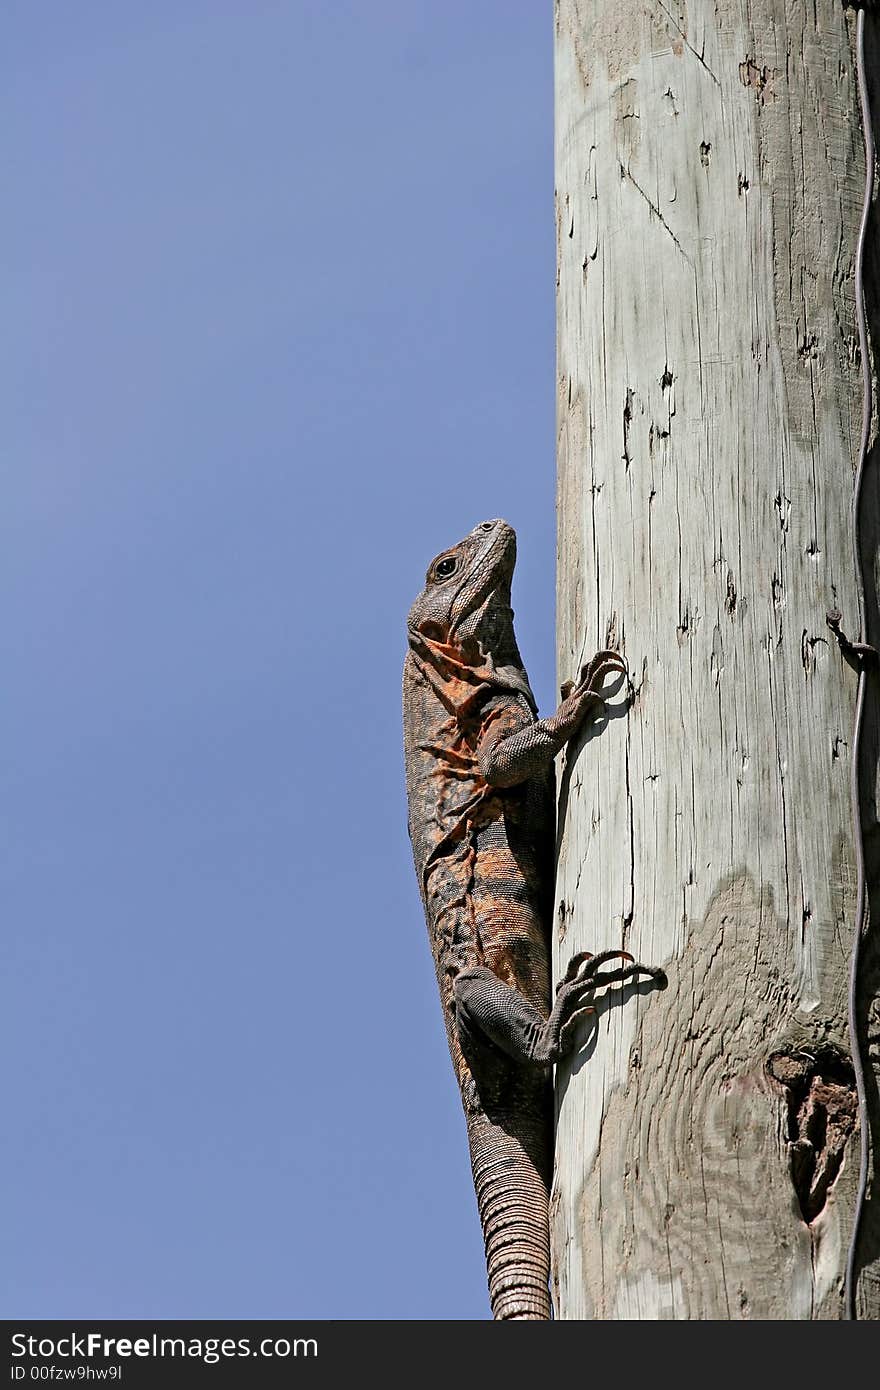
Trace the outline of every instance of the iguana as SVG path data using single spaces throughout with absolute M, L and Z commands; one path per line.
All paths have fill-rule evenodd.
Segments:
M 601 650 L 582 671 L 577 685 L 563 687 L 563 700 L 553 717 L 540 720 L 514 635 L 510 593 L 516 554 L 515 531 L 503 520 L 485 521 L 429 565 L 425 587 L 407 617 L 409 646 L 403 673 L 404 736 L 410 834 L 438 980 L 449 1045 L 465 1111 L 474 1181 L 485 1242 L 491 1307 L 495 1319 L 549 1319 L 549 1194 L 552 1163 L 552 1097 L 549 1067 L 575 1044 L 576 1021 L 590 1008 L 584 1001 L 598 986 L 642 973 L 662 981 L 662 971 L 636 964 L 624 950 L 573 956 L 551 1011 L 549 945 L 553 890 L 554 756 L 602 703 L 600 691 L 608 674 L 626 672 L 619 654 Z M 600 974 L 598 968 L 613 958 L 625 963 Z

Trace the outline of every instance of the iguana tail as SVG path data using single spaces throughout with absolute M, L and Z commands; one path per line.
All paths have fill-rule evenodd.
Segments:
M 548 1213 L 549 1137 L 546 1115 L 536 1106 L 534 1116 L 521 1112 L 509 1117 L 494 1115 L 492 1121 L 484 1115 L 468 1115 L 468 1131 L 473 1175 L 485 1245 L 491 1307 L 495 1319 L 547 1320 L 551 1317 L 548 1285 L 550 1269 L 549 1218 Z

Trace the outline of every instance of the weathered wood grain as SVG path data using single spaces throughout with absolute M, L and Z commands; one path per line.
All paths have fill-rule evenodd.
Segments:
M 614 998 L 572 1065 L 559 1068 L 556 1181 L 551 1205 L 556 1313 L 563 1318 L 839 1318 L 858 1164 L 858 1123 L 849 1057 L 845 996 L 857 898 L 849 783 L 856 680 L 825 624 L 833 607 L 854 637 L 859 625 L 850 506 L 863 400 L 852 272 L 866 174 L 849 18 L 838 0 L 810 2 L 558 0 L 556 12 L 558 299 L 558 678 L 569 680 L 597 646 L 621 644 L 636 691 L 561 768 L 561 827 L 554 944 L 557 977 L 573 952 L 625 944 L 640 960 L 667 966 L 669 989 Z M 880 1314 L 880 1283 L 867 1273 L 860 1292 L 862 1316 Z

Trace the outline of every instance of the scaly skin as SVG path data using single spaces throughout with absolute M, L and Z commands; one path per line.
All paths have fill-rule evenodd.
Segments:
M 549 1319 L 549 1197 L 552 1163 L 552 1102 L 549 1067 L 574 1046 L 576 1019 L 589 1010 L 584 1001 L 597 986 L 642 972 L 660 979 L 663 973 L 634 963 L 623 951 L 574 957 L 550 1009 L 549 928 L 553 897 L 554 756 L 602 703 L 599 693 L 606 675 L 626 671 L 622 659 L 614 652 L 598 652 L 551 718 L 540 720 L 516 644 L 509 596 L 516 551 L 515 533 L 503 520 L 480 523 L 464 540 L 436 558 L 408 620 L 409 649 L 404 666 L 404 735 L 410 835 L 435 964 L 450 1050 L 465 1111 L 474 1180 L 485 1241 L 491 1306 L 495 1319 Z M 595 971 L 613 957 L 626 964 L 602 975 Z

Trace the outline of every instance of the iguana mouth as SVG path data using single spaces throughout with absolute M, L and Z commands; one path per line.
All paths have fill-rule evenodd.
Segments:
M 505 521 L 498 519 L 481 523 L 470 534 L 479 540 L 491 536 L 483 553 L 474 567 L 470 569 L 465 582 L 453 601 L 449 635 L 450 641 L 464 621 L 483 608 L 488 608 L 494 595 L 502 602 L 505 609 L 510 613 L 510 587 L 516 559 L 516 536 L 514 530 Z M 463 600 L 461 610 L 456 611 L 459 600 Z

